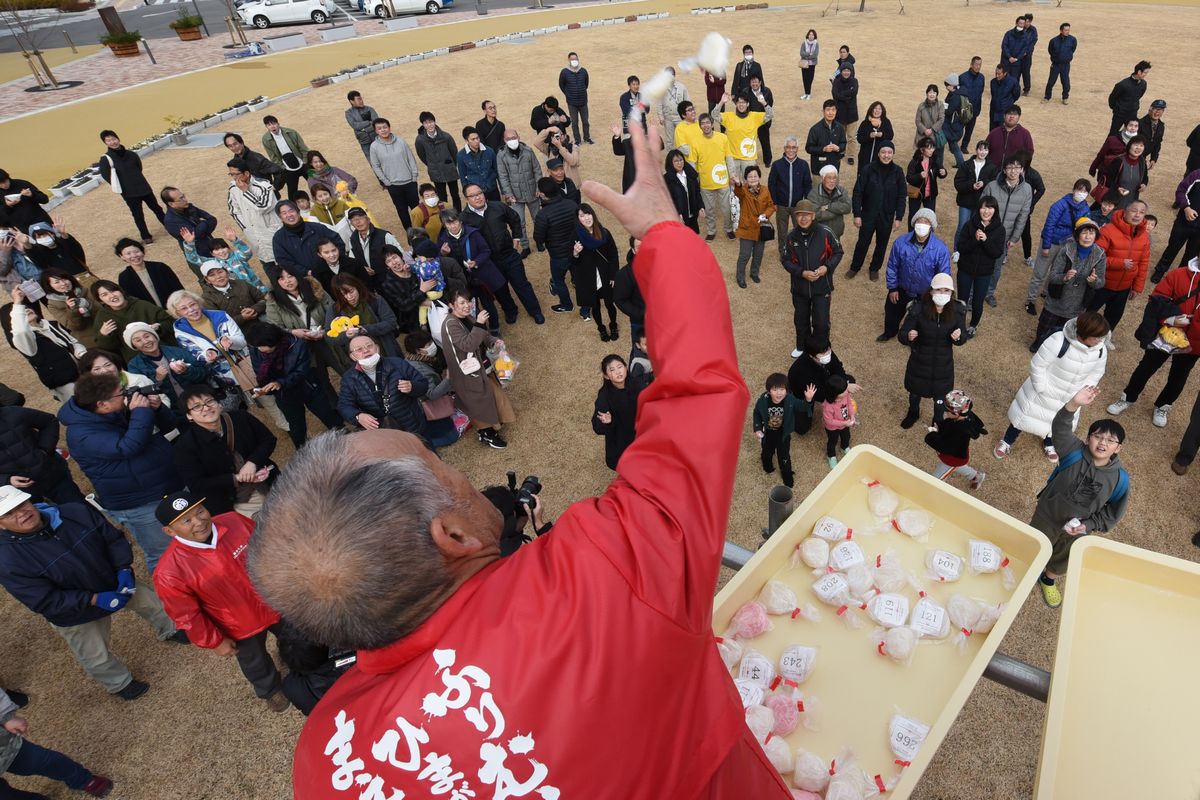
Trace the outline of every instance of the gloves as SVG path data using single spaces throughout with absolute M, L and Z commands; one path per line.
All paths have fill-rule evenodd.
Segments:
M 126 595 L 130 595 L 134 593 L 136 589 L 135 578 L 131 569 L 127 568 L 118 571 L 117 575 L 118 583 L 118 592 Z
M 130 594 L 124 594 L 119 591 L 99 592 L 96 597 L 96 606 L 101 609 L 110 613 L 114 613 L 124 607 L 130 598 Z

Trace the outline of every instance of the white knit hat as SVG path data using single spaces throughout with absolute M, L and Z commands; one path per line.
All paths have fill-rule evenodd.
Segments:
M 149 332 L 157 338 L 161 338 L 156 328 L 146 322 L 135 321 L 126 325 L 122 334 L 123 341 L 128 348 L 135 349 L 132 343 L 132 336 L 138 332 Z

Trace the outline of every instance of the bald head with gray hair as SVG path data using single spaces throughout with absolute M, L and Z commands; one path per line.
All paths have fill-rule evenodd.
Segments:
M 331 432 L 312 439 L 291 460 L 272 488 L 250 546 L 248 569 L 264 600 L 311 638 L 332 646 L 371 650 L 398 640 L 417 628 L 469 577 L 499 556 L 500 514 L 458 472 L 437 459 L 416 436 L 396 431 L 381 430 L 349 435 Z

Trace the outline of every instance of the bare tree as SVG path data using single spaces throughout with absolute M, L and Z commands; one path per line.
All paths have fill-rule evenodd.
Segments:
M 0 0 L 0 21 L 9 29 L 21 50 L 40 86 L 47 86 L 58 88 L 59 84 L 43 58 L 41 46 L 54 31 L 50 26 L 44 27 L 36 25 L 37 19 L 29 9 L 25 8 L 16 0 Z

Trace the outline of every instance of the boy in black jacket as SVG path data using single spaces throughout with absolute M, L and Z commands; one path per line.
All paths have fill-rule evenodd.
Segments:
M 924 441 L 938 453 L 939 462 L 933 472 L 942 481 L 957 473 L 969 479 L 969 488 L 976 491 L 986 478 L 986 473 L 970 466 L 970 441 L 988 433 L 983 423 L 971 410 L 971 398 L 963 391 L 955 389 L 946 395 L 944 416 L 941 421 L 929 428 Z
M 793 473 L 790 452 L 791 436 L 796 412 L 797 400 L 788 390 L 788 377 L 780 373 L 772 373 L 766 380 L 766 390 L 756 403 L 753 414 L 753 429 L 761 444 L 763 469 L 768 475 L 774 472 L 774 457 L 778 456 L 783 483 L 789 488 L 793 486 Z

